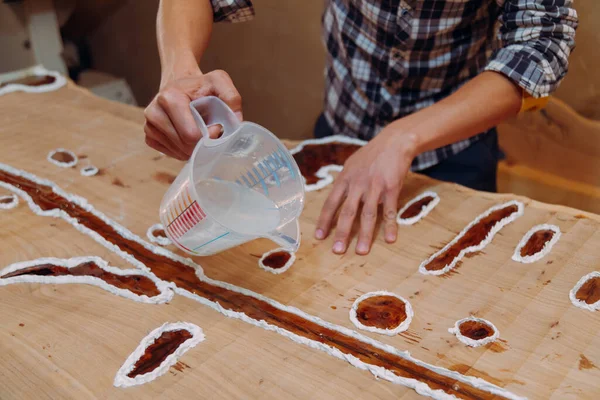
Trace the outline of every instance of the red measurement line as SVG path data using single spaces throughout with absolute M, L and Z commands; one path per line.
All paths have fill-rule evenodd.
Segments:
M 182 213 L 177 216 L 169 225 L 170 225 L 176 222 L 187 210 L 195 204 L 196 204 L 195 200 L 191 205 L 185 208 Z
M 172 223 L 166 228 L 175 234 L 173 235 L 177 237 L 181 236 L 181 232 L 179 230 L 177 226 L 177 224 Z
M 172 237 L 177 238 L 181 235 L 178 234 L 180 233 L 175 230 L 173 225 L 172 225 L 167 228 L 167 229 L 169 233 L 170 233 Z
M 186 231 L 191 229 L 195 224 L 191 219 L 190 212 L 186 211 L 183 215 L 182 213 L 182 219 L 181 217 L 182 223 L 186 226 L 187 230 Z
M 175 234 L 173 236 L 178 238 L 182 236 L 191 229 L 199 222 L 206 218 L 206 214 L 198 204 L 195 200 L 189 207 L 188 207 L 180 214 L 168 225 L 167 229 Z
M 196 203 L 195 202 L 195 206 L 199 212 L 201 216 L 201 219 L 206 218 L 206 215 L 202 208 Z

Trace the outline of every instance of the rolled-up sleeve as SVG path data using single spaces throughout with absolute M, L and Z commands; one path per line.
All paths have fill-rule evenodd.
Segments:
M 251 20 L 254 16 L 254 8 L 251 0 L 211 0 L 213 10 L 214 20 L 216 22 L 242 22 Z
M 550 95 L 556 89 L 568 70 L 568 58 L 575 45 L 575 32 L 578 22 L 577 12 L 572 8 L 572 0 L 496 0 L 502 11 L 499 18 L 501 25 L 499 34 L 502 45 L 493 55 L 485 69 L 502 73 L 534 97 L 538 98 Z

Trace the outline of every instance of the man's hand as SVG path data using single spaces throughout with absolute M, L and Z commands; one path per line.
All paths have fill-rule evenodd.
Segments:
M 415 154 L 416 148 L 414 135 L 403 133 L 395 122 L 385 128 L 369 143 L 360 149 L 347 160 L 342 171 L 338 176 L 320 214 L 315 235 L 319 239 L 325 239 L 331 230 L 332 224 L 338 211 L 339 215 L 334 240 L 333 251 L 338 254 L 345 253 L 348 245 L 353 224 L 362 206 L 360 214 L 360 228 L 355 253 L 363 255 L 369 253 L 374 237 L 379 204 L 383 202 L 383 212 L 385 239 L 388 243 L 395 242 L 397 235 L 397 227 L 396 218 L 399 194 L 404 180 Z
M 229 76 L 225 71 L 217 70 L 204 74 L 198 71 L 183 78 L 173 80 L 161 86 L 160 90 L 145 111 L 146 122 L 144 128 L 147 145 L 167 155 L 184 161 L 188 159 L 201 137 L 201 133 L 194 119 L 189 106 L 190 102 L 198 98 L 211 95 L 219 97 L 233 110 L 241 121 L 242 117 L 242 104 L 241 97 Z M 217 137 L 219 129 L 209 129 L 210 137 Z

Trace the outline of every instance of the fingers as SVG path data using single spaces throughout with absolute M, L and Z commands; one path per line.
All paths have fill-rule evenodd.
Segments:
M 397 237 L 398 226 L 396 220 L 398 200 L 401 188 L 401 184 L 387 190 L 384 195 L 383 204 L 383 213 L 384 235 L 385 241 L 388 243 L 392 243 L 396 241 Z
M 167 136 L 165 136 L 163 132 L 159 130 L 147 121 L 144 127 L 144 131 L 146 136 L 146 143 L 151 147 L 169 156 L 183 161 L 187 160 L 190 157 L 184 153 L 176 146 L 171 142 Z
M 331 226 L 338 209 L 342 203 L 346 193 L 347 186 L 346 182 L 340 179 L 335 183 L 331 192 L 325 202 L 317 222 L 317 227 L 315 233 L 315 237 L 318 239 L 325 239 L 328 235 L 331 229 Z
M 215 124 L 207 127 L 209 133 L 209 137 L 213 139 L 215 139 L 220 138 L 223 133 L 223 126 L 219 124 Z
M 175 127 L 172 123 L 170 118 L 162 107 L 158 102 L 158 95 L 146 109 L 144 112 L 146 119 L 146 125 L 152 128 L 152 132 L 156 135 L 151 138 L 161 143 L 166 147 L 175 152 L 187 155 L 188 159 L 195 146 L 183 143 L 177 132 Z M 148 134 L 146 127 L 144 131 Z
M 150 136 L 147 132 L 147 143 L 152 143 L 152 147 L 157 148 L 159 143 L 167 154 L 183 160 L 188 159 L 202 135 L 189 107 L 190 100 L 209 95 L 215 95 L 222 99 L 234 112 L 238 118 L 242 121 L 242 102 L 241 97 L 228 74 L 220 69 L 204 75 L 200 74 L 193 76 L 173 80 L 163 87 L 145 111 L 146 120 L 149 128 L 144 131 L 151 131 Z M 222 127 L 216 126 L 210 126 L 209 131 L 210 138 L 218 138 L 222 132 Z
M 172 152 L 167 148 L 165 147 L 159 142 L 151 138 L 147 137 L 146 137 L 145 141 L 148 146 L 155 149 L 156 150 L 163 154 L 176 158 Z
M 242 108 L 242 100 L 241 96 L 230 77 L 225 71 L 220 70 L 216 70 L 206 75 L 210 80 L 215 95 L 225 102 L 237 116 L 240 121 L 243 121 Z
M 363 191 L 360 187 L 356 187 L 350 191 L 343 205 L 339 214 L 334 239 L 333 252 L 337 254 L 342 254 L 346 251 L 354 222 L 360 203 L 362 197 Z
M 364 203 L 360 217 L 360 227 L 356 249 L 356 253 L 362 255 L 366 255 L 370 250 L 373 240 L 374 232 L 378 214 L 378 205 L 381 193 L 381 187 L 373 185 L 370 190 Z
M 181 142 L 180 149 L 187 153 L 191 153 L 194 147 L 201 137 L 201 132 L 194 119 L 189 107 L 190 99 L 188 95 L 177 89 L 167 89 L 158 94 L 156 99 L 157 103 L 168 117 L 175 131 L 178 138 L 170 138 L 174 143 Z

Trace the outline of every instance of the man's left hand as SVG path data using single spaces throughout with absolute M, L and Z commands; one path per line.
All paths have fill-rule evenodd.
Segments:
M 315 234 L 317 239 L 325 239 L 329 234 L 336 216 L 339 211 L 334 239 L 333 252 L 339 254 L 345 253 L 351 238 L 351 233 L 354 222 L 360 211 L 360 228 L 355 253 L 363 255 L 369 252 L 374 238 L 379 204 L 383 204 L 384 234 L 386 242 L 391 243 L 395 242 L 397 235 L 396 217 L 399 197 L 403 182 L 416 152 L 416 135 L 405 133 L 396 121 L 384 129 L 371 141 L 352 155 L 346 162 L 343 170 L 336 179 L 319 217 Z

